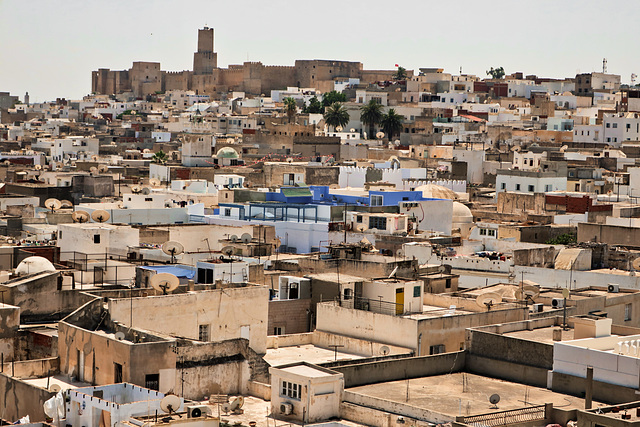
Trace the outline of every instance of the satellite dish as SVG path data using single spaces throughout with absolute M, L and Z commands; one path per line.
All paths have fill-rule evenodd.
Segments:
M 150 153 L 151 151 L 150 149 L 146 148 L 141 152 L 146 153 Z
M 441 265 L 438 268 L 438 272 L 441 273 L 446 273 L 447 268 L 445 267 L 447 266 Z
M 34 166 L 35 170 L 40 170 L 42 169 L 42 165 L 38 164 Z
M 241 241 L 244 243 L 249 243 L 252 241 L 252 237 L 251 234 L 247 233 L 243 233 L 241 237 Z
M 404 253 L 403 249 L 399 249 L 397 250 L 396 251 L 396 256 L 399 257 L 404 257 Z
M 162 244 L 162 251 L 166 254 L 171 256 L 172 260 L 171 262 L 174 263 L 175 261 L 175 256 L 184 253 L 184 246 L 180 242 L 174 241 L 168 241 Z
M 159 273 L 151 277 L 150 282 L 151 287 L 163 293 L 163 295 L 166 295 L 174 290 L 178 287 L 179 283 L 178 277 L 172 274 L 168 273 Z
M 640 257 L 638 258 L 637 258 L 632 262 L 632 266 L 634 270 L 640 270 Z
M 387 346 L 382 346 L 380 349 L 380 353 L 385 356 L 389 354 L 390 352 L 390 348 Z
M 62 204 L 58 199 L 52 198 L 45 200 L 44 206 L 52 211 L 52 213 L 56 210 L 60 209 L 62 206 Z
M 100 158 L 96 155 L 92 155 L 91 159 L 94 161 L 96 161 Z
M 125 334 L 122 332 L 120 331 L 115 334 L 115 338 L 119 341 L 121 341 L 125 339 Z
M 397 265 L 389 275 L 388 277 L 390 280 L 390 278 L 395 276 L 398 270 L 398 266 Z
M 231 234 L 230 239 L 232 242 L 237 242 L 239 239 L 237 235 L 232 235 Z
M 276 238 L 273 243 L 274 246 L 277 250 L 281 245 L 281 240 L 278 238 Z
M 567 145 L 563 145 L 560 149 L 560 152 L 564 153 L 569 147 Z
M 141 194 L 145 195 L 149 195 L 151 193 L 151 189 L 148 187 L 143 187 L 140 192 L 141 192 Z
M 98 166 L 98 172 L 103 173 L 107 172 L 109 168 L 108 169 L 108 165 L 104 164 L 102 164 Z
M 172 394 L 168 394 L 161 400 L 160 405 L 161 410 L 168 414 L 175 413 L 180 407 L 181 403 L 181 399 L 177 396 Z
M 366 231 L 366 226 L 364 224 L 357 226 L 357 231 L 362 232 Z
M 335 128 L 336 132 L 341 132 L 343 131 L 343 127 L 342 126 L 338 126 Z
M 95 174 L 98 173 L 98 168 L 94 166 L 92 166 L 91 168 L 90 166 L 90 170 L 89 168 L 91 174 Z
M 235 398 L 230 402 L 230 407 L 231 411 L 236 411 L 242 407 L 244 403 L 244 397 L 240 396 L 239 396 Z
M 102 223 L 108 221 L 110 217 L 110 214 L 105 210 L 96 210 L 91 213 L 91 218 L 96 222 Z
M 383 131 L 382 133 L 381 131 L 376 133 L 376 137 L 377 139 L 381 139 L 384 138 L 385 135 Z
M 285 160 L 289 163 L 292 163 L 293 162 L 293 158 L 288 158 Z
M 141 191 L 141 187 L 138 185 L 134 185 L 130 187 L 131 191 L 135 194 L 139 193 Z
M 84 223 L 88 221 L 90 217 L 89 213 L 85 211 L 81 210 L 77 210 L 79 211 L 74 211 L 72 214 L 72 220 L 77 223 Z
M 151 178 L 149 181 L 149 184 L 155 187 L 155 186 L 159 186 L 161 185 L 161 181 L 155 178 Z
M 563 298 L 568 299 L 570 296 L 570 290 L 566 288 L 563 288 L 562 291 Z
M 350 131 L 352 133 L 356 132 L 355 131 L 355 128 L 351 128 Z
M 499 403 L 500 399 L 500 395 L 498 394 L 492 394 L 489 398 L 489 402 L 495 407 L 492 409 L 497 409 L 497 403 Z
M 486 308 L 490 310 L 492 306 L 502 301 L 502 296 L 496 293 L 489 292 L 484 294 L 479 295 L 476 299 L 476 303 L 479 307 Z
M 73 203 L 71 201 L 67 200 L 62 200 L 61 203 L 61 207 L 66 208 L 71 208 L 73 207 Z
M 230 403 L 226 402 L 221 405 L 221 407 L 222 411 L 226 414 L 230 413 L 231 411 L 231 407 Z
M 11 164 L 10 160 L 5 160 L 3 163 L 4 165 L 9 166 Z M 36 166 L 38 166 L 37 164 Z
M 51 392 L 57 393 L 57 392 L 61 391 L 61 386 L 57 384 L 51 384 L 48 389 Z
M 221 249 L 221 252 L 229 257 L 232 256 L 235 251 L 235 248 L 232 246 L 226 246 Z

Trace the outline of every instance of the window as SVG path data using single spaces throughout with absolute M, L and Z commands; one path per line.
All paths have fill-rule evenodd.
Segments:
M 148 202 L 154 201 L 153 200 L 153 198 L 149 197 L 145 197 L 145 201 Z
M 292 300 L 295 299 L 299 299 L 299 284 L 297 283 L 290 283 L 288 299 Z
M 358 223 L 362 223 L 363 219 L 362 215 L 357 215 L 356 218 L 356 222 Z
M 520 184 L 516 184 L 515 188 L 517 192 L 518 191 L 519 191 L 521 186 Z
M 122 365 L 118 363 L 114 363 L 114 383 L 121 383 L 123 380 L 123 372 Z
M 281 381 L 281 392 L 280 397 L 288 397 L 294 399 L 300 400 L 301 396 L 301 385 L 293 383 L 286 381 Z
M 487 229 L 487 232 L 489 236 L 494 236 L 495 238 L 495 234 L 496 230 L 493 229 L 489 229 L 488 231 Z
M 145 375 L 145 386 L 146 388 L 158 391 L 159 389 L 159 374 L 147 374 L 149 375 Z
M 225 216 L 231 216 L 231 209 L 229 208 L 225 208 L 224 215 Z
M 446 279 L 445 286 L 446 289 L 450 289 L 452 284 L 452 283 L 451 279 Z
M 528 187 L 528 191 L 530 192 L 534 192 L 534 185 L 529 185 Z
M 283 327 L 274 327 L 274 331 L 273 335 L 283 335 Z
M 349 300 L 352 299 L 353 290 L 349 288 L 345 288 L 347 289 L 344 289 L 344 298 L 345 300 Z
M 429 354 L 431 355 L 440 354 L 445 352 L 445 345 L 443 344 L 439 344 L 441 345 L 436 345 L 430 346 Z
M 633 320 L 632 319 L 632 304 L 630 303 L 625 305 L 625 316 L 624 320 L 627 321 Z
M 612 128 L 617 128 L 617 123 L 613 123 L 612 126 Z
M 386 229 L 386 223 L 387 221 L 385 217 L 369 217 L 369 229 L 387 230 Z
M 209 341 L 209 325 L 207 324 L 203 324 L 199 325 L 199 338 L 198 336 L 199 341 Z
M 382 206 L 383 204 L 383 196 L 379 195 L 372 195 L 371 198 L 371 206 Z
M 62 233 L 61 229 L 58 233 L 58 238 L 61 239 L 62 237 Z
M 545 185 L 545 192 L 549 192 L 552 191 L 552 185 Z
M 606 123 L 606 128 L 610 128 L 611 124 L 610 123 Z
M 93 240 L 94 240 L 94 244 L 99 244 L 100 242 L 100 236 L 99 234 L 95 234 Z
M 506 189 L 506 183 L 501 183 L 501 189 L 504 190 Z
M 482 235 L 487 235 L 487 229 L 482 228 L 480 229 L 479 230 L 479 234 Z
M 421 297 L 420 286 L 414 286 L 413 292 L 413 296 L 416 297 Z

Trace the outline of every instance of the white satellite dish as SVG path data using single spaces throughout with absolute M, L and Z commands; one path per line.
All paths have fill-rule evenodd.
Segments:
M 567 145 L 563 145 L 560 149 L 560 152 L 564 153 L 569 147 Z
M 135 194 L 139 193 L 141 191 L 141 187 L 138 185 L 134 185 L 130 187 L 131 191 Z
M 77 210 L 79 211 L 74 211 L 72 214 L 72 220 L 75 222 L 80 223 L 84 223 L 88 221 L 90 217 L 89 213 L 85 211 L 81 210 Z
M 380 348 L 380 353 L 385 356 L 389 354 L 390 353 L 390 349 L 389 347 L 385 345 Z
M 244 402 L 244 397 L 240 396 L 239 396 L 235 398 L 230 402 L 230 407 L 231 411 L 235 411 L 234 412 L 238 410 L 243 406 Z
M 98 166 L 98 172 L 103 173 L 107 172 L 109 168 L 108 165 L 104 164 L 102 164 Z
M 34 166 L 35 170 L 42 170 L 42 165 L 38 164 Z
M 4 163 L 3 164 L 7 166 L 11 165 L 11 164 L 10 160 L 6 160 L 2 162 Z M 38 166 L 37 164 L 36 166 Z
M 232 242 L 237 242 L 239 239 L 237 235 L 232 235 L 231 234 L 230 239 Z
M 235 251 L 235 248 L 232 246 L 226 246 L 221 249 L 221 252 L 225 255 L 230 256 L 228 257 L 232 256 Z
M 48 390 L 51 392 L 57 393 L 57 392 L 61 391 L 61 387 L 59 384 L 55 384 L 55 383 L 49 386 Z
M 350 131 L 352 133 L 354 133 L 356 131 L 355 128 L 351 128 Z
M 94 166 L 91 166 L 89 170 L 91 174 L 95 174 L 98 173 L 98 168 Z
M 121 341 L 125 339 L 125 334 L 123 332 L 119 331 L 120 332 L 115 333 L 115 338 L 119 341 Z
M 534 301 L 534 299 L 538 297 L 540 293 L 539 287 L 532 285 L 523 285 L 522 288 L 517 289 L 515 293 L 516 300 L 529 300 Z
M 640 270 L 640 257 L 638 258 L 637 258 L 632 262 L 632 266 L 634 270 Z
M 91 213 L 91 217 L 94 221 L 99 223 L 103 223 L 109 220 L 110 216 L 110 214 L 105 210 L 96 210 Z
M 64 208 L 71 208 L 73 207 L 73 203 L 71 201 L 67 200 L 62 200 L 61 203 L 61 207 Z
M 181 403 L 181 399 L 177 396 L 172 394 L 168 394 L 161 400 L 160 405 L 161 410 L 166 413 L 170 414 L 174 413 L 179 410 Z
M 156 187 L 154 186 L 159 186 L 161 185 L 161 181 L 155 178 L 153 178 L 149 179 L 149 185 Z
M 377 139 L 381 139 L 384 138 L 385 135 L 383 131 L 382 133 L 381 131 L 376 133 L 376 137 Z
M 226 414 L 225 415 L 231 412 L 231 404 L 227 402 L 226 402 L 222 404 L 221 407 L 222 412 Z
M 62 206 L 62 204 L 58 199 L 52 198 L 45 200 L 44 206 L 49 209 L 50 209 L 52 213 L 56 210 L 60 209 Z
M 251 234 L 247 233 L 243 233 L 241 237 L 241 241 L 244 243 L 249 243 L 252 241 L 252 237 Z
M 281 240 L 278 238 L 276 238 L 273 242 L 273 244 L 276 249 L 277 250 L 281 245 Z
M 92 155 L 91 159 L 94 161 L 96 161 L 100 158 L 96 155 Z
M 400 248 L 396 250 L 396 256 L 399 257 L 404 257 L 404 250 Z
M 502 296 L 496 293 L 489 292 L 484 294 L 479 295 L 476 299 L 476 303 L 479 307 L 483 308 L 487 308 L 487 310 L 490 310 L 492 306 L 502 301 Z
M 366 227 L 363 223 L 362 225 L 357 226 L 357 231 L 362 232 L 366 231 Z
M 179 285 L 179 281 L 178 277 L 172 274 L 168 273 L 158 273 L 151 277 L 150 282 L 151 287 L 163 293 L 164 296 L 176 289 Z
M 395 276 L 398 270 L 398 266 L 397 265 L 389 275 L 388 277 L 389 279 Z
M 170 255 L 172 259 L 171 262 L 175 264 L 175 256 L 184 253 L 184 246 L 180 242 L 174 241 L 168 241 L 162 244 L 162 250 L 165 254 Z
M 343 131 L 343 127 L 342 126 L 338 126 L 335 128 L 336 132 L 341 132 Z

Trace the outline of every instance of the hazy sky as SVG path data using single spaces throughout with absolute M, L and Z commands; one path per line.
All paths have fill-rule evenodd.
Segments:
M 629 82 L 632 71 L 640 75 L 640 4 L 637 0 L 581 1 L 557 0 L 521 1 L 517 0 L 391 1 L 292 1 L 144 0 L 99 2 L 94 0 L 0 0 L 0 89 L 22 97 L 28 90 L 32 101 L 52 100 L 59 96 L 77 100 L 91 91 L 91 71 L 99 68 L 128 69 L 133 61 L 159 61 L 164 71 L 192 70 L 193 53 L 196 49 L 197 29 L 207 25 L 215 29 L 215 48 L 221 68 L 249 60 L 271 65 L 293 65 L 295 59 L 339 59 L 363 62 L 365 69 L 391 69 L 397 63 L 408 69 L 423 67 L 443 67 L 448 72 L 457 73 L 462 65 L 463 72 L 484 77 L 491 66 L 503 66 L 507 73 L 517 71 L 549 77 L 572 77 L 578 72 L 601 71 L 603 57 L 608 58 L 608 72 L 622 74 L 622 82 Z

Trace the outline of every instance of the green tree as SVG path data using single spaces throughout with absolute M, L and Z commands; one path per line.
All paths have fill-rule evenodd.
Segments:
M 347 125 L 350 119 L 349 113 L 343 105 L 337 102 L 325 108 L 324 118 L 326 125 L 334 128 L 334 130 L 339 126 L 343 127 Z
M 323 93 L 323 97 L 322 102 L 323 106 L 327 107 L 337 102 L 345 102 L 347 101 L 346 96 L 344 93 L 338 92 L 334 90 L 331 91 L 324 94 Z
M 292 120 L 295 117 L 297 110 L 296 100 L 291 97 L 288 97 L 284 99 L 284 108 L 288 118 L 290 124 Z
M 369 126 L 369 132 L 368 139 L 374 139 L 375 126 L 380 123 L 383 115 L 382 112 L 382 105 L 378 103 L 374 100 L 370 100 L 367 104 L 361 106 L 361 112 L 360 119 L 363 124 Z
M 505 76 L 505 72 L 503 67 L 501 67 L 494 69 L 492 66 L 490 70 L 486 72 L 488 76 L 489 75 L 494 79 L 501 79 Z
M 391 108 L 387 113 L 382 116 L 380 123 L 384 132 L 385 132 L 390 140 L 396 134 L 400 133 L 402 129 L 402 124 L 405 118 L 401 115 L 396 113 L 395 109 Z
M 560 235 L 545 242 L 545 244 L 558 245 L 566 245 L 572 243 L 576 243 L 577 241 L 577 235 L 573 233 L 565 233 Z
M 160 150 L 153 155 L 152 160 L 151 158 L 152 163 L 161 164 L 165 164 L 168 160 L 168 155 L 161 150 Z
M 407 73 L 405 68 L 401 66 L 398 66 L 397 70 L 394 74 L 393 76 L 394 80 L 398 81 L 401 80 L 406 80 L 407 78 Z
M 323 106 L 316 96 L 315 96 L 310 99 L 308 104 L 306 104 L 303 110 L 303 112 L 308 114 L 310 113 L 314 114 L 323 112 Z

